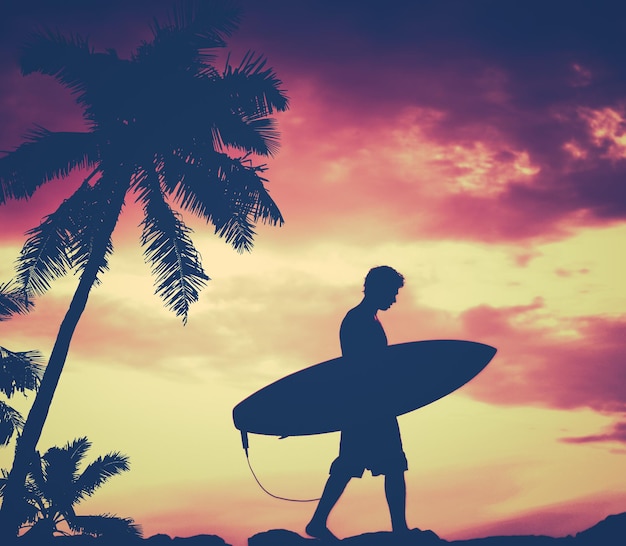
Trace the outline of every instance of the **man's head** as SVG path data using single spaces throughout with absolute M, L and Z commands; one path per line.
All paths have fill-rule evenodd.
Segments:
M 404 285 L 404 277 L 394 269 L 388 266 L 379 266 L 371 269 L 365 278 L 364 289 L 365 298 L 376 306 L 377 309 L 384 310 L 388 309 L 396 301 L 396 297 L 400 288 Z

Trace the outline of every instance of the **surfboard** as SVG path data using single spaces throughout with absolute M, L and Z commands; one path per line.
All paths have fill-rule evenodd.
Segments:
M 234 407 L 233 416 L 235 427 L 241 431 L 245 446 L 247 433 L 281 436 L 301 436 L 341 431 L 347 424 L 377 415 L 402 415 L 434 402 L 463 386 L 484 369 L 496 353 L 496 348 L 481 343 L 458 340 L 429 340 L 390 345 L 363 363 L 343 356 L 317 364 L 289 375 L 259 390 Z

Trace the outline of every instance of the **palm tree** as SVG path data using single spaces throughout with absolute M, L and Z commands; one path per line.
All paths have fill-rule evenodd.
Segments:
M 18 278 L 26 294 L 43 294 L 54 279 L 73 269 L 80 274 L 78 286 L 60 327 L 39 391 L 17 443 L 15 457 L 0 512 L 0 531 L 12 537 L 18 526 L 8 507 L 19 499 L 67 354 L 72 336 L 93 286 L 99 282 L 112 250 L 111 235 L 125 203 L 131 196 L 144 210 L 141 240 L 146 260 L 150 262 L 158 296 L 186 323 L 189 308 L 208 279 L 190 236 L 191 231 L 173 205 L 212 223 L 215 233 L 239 251 L 251 250 L 257 222 L 283 224 L 281 213 L 265 188 L 264 165 L 254 165 L 254 157 L 272 155 L 277 149 L 279 136 L 272 115 L 287 108 L 288 102 L 279 79 L 261 56 L 248 53 L 239 65 L 216 70 L 214 52 L 237 27 L 240 13 L 226 0 L 181 3 L 165 24 L 153 23 L 153 39 L 140 45 L 130 59 L 121 59 L 113 49 L 97 54 L 81 36 L 66 37 L 47 30 L 35 34 L 24 48 L 20 65 L 24 74 L 37 72 L 51 76 L 74 93 L 89 129 L 83 132 L 52 132 L 38 126 L 19 148 L 0 159 L 0 204 L 10 199 L 27 199 L 44 183 L 67 176 L 78 168 L 89 170 L 81 186 L 38 226 L 32 229 L 19 257 Z
M 43 372 L 42 355 L 37 351 L 29 351 L 13 352 L 0 345 L 0 390 L 7 398 L 11 398 L 16 392 L 36 391 L 39 386 Z M 5 320 L 14 314 L 27 312 L 29 307 L 22 294 L 14 289 L 11 283 L 0 284 L 0 321 Z M 22 429 L 24 422 L 21 414 L 5 402 L 0 399 L 0 446 L 6 446 L 15 434 Z
M 130 518 L 121 518 L 109 515 L 89 516 L 78 516 L 75 512 L 75 506 L 82 500 L 91 495 L 111 477 L 129 469 L 128 458 L 120 453 L 115 452 L 99 457 L 80 472 L 80 466 L 91 444 L 85 436 L 68 443 L 63 447 L 52 447 L 41 457 L 38 452 L 29 469 L 26 480 L 26 495 L 22 498 L 19 510 L 21 527 L 27 529 L 26 536 L 41 539 L 52 536 L 56 533 L 68 534 L 64 526 L 74 533 L 87 534 L 98 536 L 112 535 L 118 538 L 141 535 L 140 530 Z M 9 474 L 4 470 L 0 479 L 0 497 L 3 493 Z

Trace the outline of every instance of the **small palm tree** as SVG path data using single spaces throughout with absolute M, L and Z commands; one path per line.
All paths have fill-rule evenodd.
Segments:
M 99 282 L 112 252 L 111 236 L 127 199 L 137 201 L 144 210 L 141 242 L 156 279 L 156 292 L 168 307 L 186 322 L 189 310 L 208 278 L 177 206 L 213 225 L 215 233 L 239 251 L 251 250 L 257 223 L 282 224 L 282 215 L 265 187 L 264 164 L 253 165 L 253 157 L 273 155 L 280 139 L 272 115 L 289 105 L 281 82 L 260 56 L 248 53 L 237 67 L 228 64 L 222 72 L 213 66 L 216 48 L 226 47 L 225 39 L 238 27 L 239 11 L 227 0 L 183 2 L 166 24 L 153 24 L 153 40 L 140 45 L 130 59 L 121 59 L 114 50 L 96 53 L 85 39 L 46 31 L 35 34 L 24 49 L 21 61 L 22 72 L 48 74 L 74 93 L 89 130 L 81 132 L 53 132 L 37 127 L 25 143 L 0 159 L 0 205 L 10 199 L 28 199 L 40 186 L 83 167 L 89 173 L 80 187 L 38 226 L 33 228 L 19 258 L 18 278 L 26 294 L 41 294 L 48 289 L 52 280 L 73 270 L 80 274 L 78 285 L 62 322 L 37 395 L 17 443 L 15 457 L 0 512 L 0 538 L 11 538 L 16 528 L 8 507 L 19 501 L 30 460 L 35 452 L 69 349 L 73 333 L 84 310 L 92 287 Z
M 13 352 L 0 345 L 0 390 L 7 398 L 11 398 L 15 392 L 37 391 L 43 374 L 42 355 L 37 351 Z M 0 321 L 5 320 L 14 314 L 28 312 L 29 305 L 25 300 L 22 293 L 9 283 L 0 284 Z M 24 421 L 20 413 L 5 402 L 0 399 L 0 446 L 6 446 L 15 434 L 23 428 Z
M 40 538 L 49 537 L 55 534 L 87 534 L 95 536 L 126 537 L 137 537 L 141 535 L 139 527 L 129 518 L 121 518 L 109 515 L 89 516 L 80 516 L 75 513 L 75 506 L 82 500 L 91 495 L 111 477 L 129 469 L 128 457 L 116 452 L 99 457 L 80 471 L 81 464 L 91 444 L 85 436 L 68 443 L 62 447 L 52 447 L 42 456 L 37 453 L 31 464 L 26 481 L 25 493 L 18 509 L 21 528 L 27 529 L 26 535 L 32 538 Z M 0 480 L 0 496 L 4 493 L 8 473 L 3 470 Z

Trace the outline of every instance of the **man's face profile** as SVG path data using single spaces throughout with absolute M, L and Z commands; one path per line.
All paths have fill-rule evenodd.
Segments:
M 387 310 L 396 302 L 396 298 L 400 289 L 396 287 L 380 286 L 371 291 L 371 295 L 372 299 L 376 306 L 380 310 Z
M 404 284 L 404 277 L 394 269 L 388 266 L 380 266 L 370 269 L 365 279 L 364 286 L 365 299 L 370 307 L 375 307 L 376 310 L 387 310 L 395 303 L 399 290 Z

